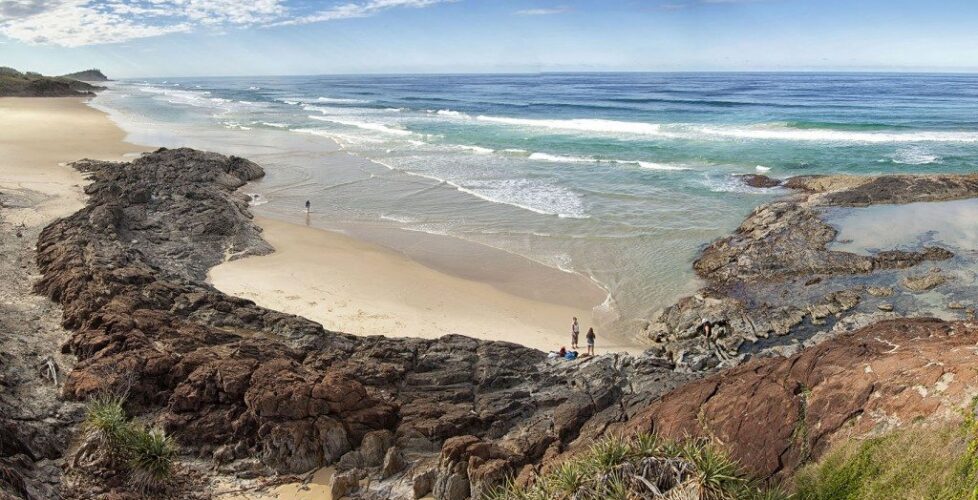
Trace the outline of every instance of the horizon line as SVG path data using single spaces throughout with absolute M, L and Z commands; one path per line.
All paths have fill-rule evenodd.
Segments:
M 119 80 L 173 78 L 239 78 L 262 77 L 303 77 L 326 76 L 466 76 L 489 75 L 557 75 L 612 74 L 869 74 L 894 75 L 978 75 L 978 67 L 972 68 L 941 69 L 937 68 L 902 69 L 862 68 L 833 69 L 813 68 L 778 69 L 722 69 L 682 70 L 567 70 L 541 71 L 469 71 L 365 72 L 305 73 L 230 74 L 218 75 L 171 75 L 115 77 Z

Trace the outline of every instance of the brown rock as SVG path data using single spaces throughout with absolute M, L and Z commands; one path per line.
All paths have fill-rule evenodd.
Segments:
M 702 436 L 714 438 L 728 446 L 732 456 L 759 478 L 785 478 L 807 460 L 816 458 L 836 440 L 863 435 L 889 425 L 943 417 L 971 396 L 968 387 L 978 374 L 969 349 L 978 339 L 978 331 L 963 323 L 948 323 L 931 319 L 886 320 L 858 331 L 827 340 L 788 358 L 760 358 L 704 379 L 687 384 L 651 404 L 628 423 L 630 431 L 654 432 L 673 439 Z M 930 390 L 910 391 L 905 388 L 920 386 Z M 806 429 L 800 438 L 798 429 Z
M 937 287 L 948 281 L 947 277 L 941 273 L 932 271 L 926 274 L 906 276 L 902 281 L 904 287 L 916 293 L 927 291 Z
M 764 175 L 756 174 L 748 174 L 740 176 L 740 177 L 747 186 L 758 188 L 773 188 L 781 185 L 782 181 Z
M 383 459 L 381 473 L 381 477 L 385 479 L 390 477 L 400 472 L 406 468 L 406 463 L 403 455 L 399 449 L 395 446 L 391 446 L 387 451 Z

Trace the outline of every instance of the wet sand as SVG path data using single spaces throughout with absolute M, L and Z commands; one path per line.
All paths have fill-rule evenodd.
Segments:
M 210 282 L 224 292 L 253 300 L 262 306 L 307 317 L 329 329 L 361 335 L 434 338 L 449 334 L 461 334 L 482 339 L 508 341 L 548 351 L 569 345 L 571 317 L 578 317 L 584 330 L 592 323 L 593 310 L 607 298 L 603 290 L 584 278 L 479 245 L 469 249 L 475 254 L 460 255 L 463 243 L 423 237 L 427 251 L 409 255 L 342 234 L 265 218 L 256 218 L 268 242 L 277 250 L 273 254 L 232 261 L 211 269 Z M 599 330 L 597 353 L 642 350 L 625 339 L 604 338 Z M 422 259 L 454 254 L 458 257 L 439 262 L 453 273 L 427 264 Z M 467 261 L 472 263 L 461 277 L 458 266 Z M 447 244 L 447 249 L 432 248 Z

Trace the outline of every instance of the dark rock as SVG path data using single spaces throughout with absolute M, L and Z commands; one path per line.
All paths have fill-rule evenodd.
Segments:
M 539 462 L 550 449 L 573 448 L 575 440 L 587 441 L 691 376 L 673 372 L 671 363 L 651 358 L 600 357 L 576 364 L 548 365 L 542 352 L 507 343 L 481 341 L 453 334 L 436 340 L 358 337 L 327 331 L 314 322 L 261 308 L 247 300 L 228 296 L 205 284 L 207 270 L 231 254 L 252 255 L 270 252 L 244 201 L 233 191 L 263 174 L 260 167 L 246 160 L 186 149 L 162 149 L 125 164 L 85 160 L 74 165 L 92 176 L 86 208 L 45 228 L 38 241 L 38 262 L 42 275 L 36 289 L 64 306 L 63 325 L 73 331 L 64 348 L 80 359 L 64 383 L 65 398 L 82 400 L 100 393 L 127 390 L 133 413 L 161 424 L 189 454 L 231 461 L 248 454 L 260 459 L 264 467 L 279 473 L 301 473 L 339 462 L 340 473 L 386 468 L 386 474 L 403 467 L 402 457 L 418 463 L 438 457 L 443 443 L 456 436 L 471 435 L 478 443 L 454 463 L 452 472 L 431 477 L 428 491 L 438 486 L 450 495 L 485 490 L 522 464 Z M 411 473 L 415 488 L 425 490 L 425 478 Z M 563 383 L 569 380 L 582 382 L 569 393 Z
M 746 185 L 756 188 L 771 188 L 780 186 L 783 182 L 765 175 L 755 174 L 748 174 L 740 176 L 740 177 Z

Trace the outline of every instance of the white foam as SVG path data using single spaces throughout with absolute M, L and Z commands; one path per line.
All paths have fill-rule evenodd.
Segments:
M 370 103 L 370 101 L 358 99 L 340 98 L 322 97 L 318 97 L 317 101 L 325 103 L 346 104 Z
M 452 187 L 458 191 L 492 203 L 508 205 L 544 215 L 553 215 L 563 218 L 573 218 L 582 219 L 591 218 L 586 213 L 581 200 L 576 194 L 558 186 L 538 181 L 522 179 L 476 180 L 459 183 L 428 174 L 409 171 L 375 159 L 370 160 L 393 171 L 417 177 L 425 178 Z
M 226 121 L 221 124 L 226 128 L 234 130 L 251 130 L 251 128 L 243 125 L 237 122 L 230 121 Z
M 260 122 L 262 125 L 275 128 L 282 128 L 280 129 L 288 128 L 288 125 L 283 123 L 267 122 Z
M 469 116 L 464 113 L 447 109 L 436 110 L 435 114 L 443 116 L 447 116 L 459 118 L 464 118 Z
M 420 220 L 408 216 L 404 216 L 388 214 L 381 214 L 380 219 L 395 222 L 402 224 L 407 224 L 416 223 Z
M 460 191 L 490 202 L 508 205 L 545 215 L 555 215 L 561 218 L 573 218 L 582 219 L 589 218 L 584 209 L 581 199 L 573 193 L 563 188 L 550 184 L 523 179 L 504 179 L 487 181 L 470 181 L 464 186 L 449 181 L 445 182 Z
M 669 137 L 676 134 L 663 131 L 660 124 L 636 122 L 628 122 L 599 119 L 568 119 L 564 120 L 546 119 L 530 119 L 499 117 L 480 115 L 476 119 L 484 122 L 529 127 L 588 132 L 633 134 L 642 135 L 664 136 Z
M 258 206 L 266 204 L 270 201 L 258 193 L 245 193 L 250 197 L 249 206 Z
M 368 122 L 364 122 L 330 117 L 309 116 L 310 119 L 334 123 L 347 126 L 378 132 L 395 135 L 405 136 L 413 134 L 410 131 L 402 129 L 392 128 L 382 124 Z
M 899 143 L 922 142 L 963 142 L 967 143 L 978 142 L 978 132 L 952 131 L 884 132 L 867 132 L 821 129 L 800 129 L 788 127 L 783 124 L 766 124 L 747 127 L 718 127 L 710 126 L 689 128 L 691 132 L 708 136 L 741 139 L 823 142 L 862 143 Z
M 484 155 L 493 153 L 495 151 L 492 149 L 478 146 L 466 145 L 458 145 L 457 147 L 460 149 L 471 151 L 477 154 Z
M 784 123 L 773 123 L 744 126 L 708 126 L 689 124 L 667 124 L 620 121 L 601 119 L 531 119 L 480 115 L 475 119 L 483 122 L 525 127 L 607 134 L 641 135 L 665 138 L 698 140 L 722 138 L 760 140 L 773 140 L 819 142 L 868 143 L 954 142 L 978 143 L 978 132 L 966 131 L 938 131 L 890 132 L 853 131 L 824 129 L 801 129 L 788 126 Z
M 739 176 L 733 175 L 726 175 L 719 177 L 704 175 L 703 183 L 713 192 L 724 193 L 770 194 L 778 188 L 758 188 L 747 185 Z
M 536 152 L 529 155 L 528 159 L 532 160 L 563 163 L 598 163 L 599 161 L 592 158 L 579 157 L 556 155 L 545 153 Z
M 587 157 L 563 156 L 537 152 L 529 155 L 528 159 L 532 160 L 561 163 L 583 163 L 606 164 L 636 165 L 642 168 L 653 170 L 674 171 L 690 170 L 685 166 L 645 161 L 632 160 L 602 159 Z
M 772 168 L 761 165 L 757 165 L 754 169 L 758 172 L 767 172 L 771 170 L 771 169 Z
M 897 150 L 890 158 L 895 163 L 911 165 L 921 165 L 937 163 L 941 160 L 941 157 L 930 153 L 919 147 L 910 147 Z

